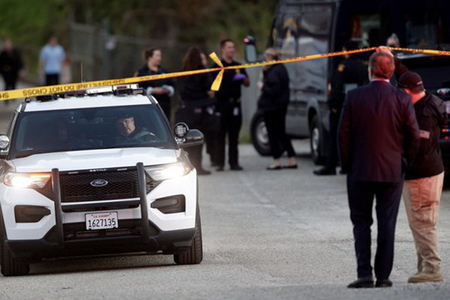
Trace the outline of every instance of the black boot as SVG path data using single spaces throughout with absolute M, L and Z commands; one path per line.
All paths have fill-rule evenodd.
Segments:
M 324 167 L 318 170 L 314 170 L 313 172 L 314 174 L 319 176 L 328 175 L 336 175 L 336 171 L 335 168 L 330 168 Z

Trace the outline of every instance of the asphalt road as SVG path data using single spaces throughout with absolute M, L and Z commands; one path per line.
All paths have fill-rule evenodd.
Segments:
M 307 141 L 296 141 L 295 146 L 298 156 L 299 168 L 295 170 L 265 171 L 272 159 L 257 155 L 250 145 L 240 145 L 241 162 L 245 170 L 238 172 L 226 171 L 199 178 L 199 186 L 204 248 L 204 260 L 200 265 L 188 266 L 175 265 L 171 256 L 144 256 L 140 255 L 112 257 L 78 258 L 68 260 L 50 261 L 32 265 L 30 275 L 22 277 L 0 277 L 0 299 L 228 299 L 450 299 L 450 283 L 412 285 L 406 283 L 407 278 L 415 273 L 416 260 L 414 246 L 402 204 L 398 221 L 394 267 L 391 277 L 395 285 L 389 289 L 350 290 L 345 286 L 356 278 L 356 267 L 353 246 L 352 231 L 346 197 L 345 176 L 315 177 L 311 172 L 316 168 L 309 158 Z M 443 276 L 450 281 L 450 193 L 447 189 L 443 195 L 439 227 L 440 233 Z M 4 128 L 6 111 L 14 107 L 10 105 L 0 113 L 0 127 Z

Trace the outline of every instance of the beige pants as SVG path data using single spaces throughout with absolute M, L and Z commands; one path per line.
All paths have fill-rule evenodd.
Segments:
M 440 271 L 441 259 L 438 250 L 438 241 L 437 224 L 439 212 L 439 205 L 443 186 L 444 172 L 436 176 L 412 180 L 405 180 L 403 191 L 404 202 L 409 223 L 413 236 L 418 258 L 418 272 L 435 273 Z

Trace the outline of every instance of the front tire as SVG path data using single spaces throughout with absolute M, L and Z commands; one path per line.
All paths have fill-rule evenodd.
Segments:
M 252 119 L 251 126 L 251 137 L 252 143 L 255 149 L 260 155 L 265 156 L 271 156 L 271 150 L 267 130 L 264 120 L 263 113 L 259 111 L 255 113 Z
M 196 231 L 195 236 L 192 242 L 191 246 L 187 252 L 180 253 L 178 254 L 174 254 L 174 260 L 176 264 L 181 265 L 197 264 L 201 263 L 203 258 L 202 237 L 201 224 L 200 211 L 197 205 L 196 218 Z
M 315 115 L 312 119 L 310 127 L 310 141 L 311 157 L 315 164 L 320 165 L 318 164 L 323 164 L 325 158 L 321 152 L 321 151 L 323 140 L 321 133 L 319 121 L 317 115 Z
M 5 276 L 18 276 L 27 275 L 30 270 L 29 264 L 16 260 L 12 255 L 10 250 L 6 244 L 6 239 L 3 233 L 0 237 L 1 238 L 0 242 L 1 260 L 1 273 Z

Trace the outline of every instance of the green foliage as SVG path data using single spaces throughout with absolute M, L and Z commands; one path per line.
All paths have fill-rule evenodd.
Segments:
M 264 47 L 268 37 L 277 0 L 226 0 L 222 1 L 212 0 L 0 0 L 0 39 L 10 38 L 22 50 L 28 70 L 34 74 L 39 51 L 51 35 L 55 35 L 66 50 L 70 51 L 70 45 L 69 26 L 70 20 L 80 23 L 94 25 L 101 29 L 107 29 L 110 33 L 140 38 L 163 40 L 170 42 L 180 42 L 182 46 L 194 44 L 201 47 L 206 51 L 219 51 L 219 41 L 224 38 L 230 38 L 236 41 L 237 46 L 242 45 L 242 40 L 247 34 L 252 34 L 256 37 L 260 50 Z M 240 53 L 243 54 L 243 47 L 239 47 Z
M 126 1 L 116 0 L 98 0 L 94 1 L 78 0 L 69 1 L 76 22 L 101 25 L 101 21 L 107 20 L 111 33 L 139 37 L 175 41 L 191 44 L 196 44 L 210 50 L 217 50 L 219 41 L 224 38 L 230 38 L 237 41 L 237 45 L 247 34 L 253 34 L 259 41 L 260 47 L 265 45 L 270 29 L 277 0 L 228 0 L 224 1 L 208 0 L 130 0 Z
M 68 7 L 64 0 L 49 0 L 43 1 L 23 0 L 19 1 L 15 0 L 2 0 L 0 3 L 0 24 L 3 24 L 0 28 L 0 38 L 11 38 L 14 42 L 31 47 L 36 47 L 45 44 L 49 36 L 55 34 L 59 36 L 65 44 L 69 41 L 65 39 L 65 35 L 67 28 L 67 19 Z

